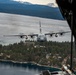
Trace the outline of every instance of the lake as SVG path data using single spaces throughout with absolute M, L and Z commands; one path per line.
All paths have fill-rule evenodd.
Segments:
M 46 70 L 55 71 L 60 69 L 57 69 L 49 67 L 39 66 L 35 64 L 29 63 L 22 64 L 18 63 L 13 63 L 9 61 L 4 61 L 6 62 L 2 61 L 4 62 L 0 62 L 0 75 L 38 75 L 42 72 L 40 71 Z

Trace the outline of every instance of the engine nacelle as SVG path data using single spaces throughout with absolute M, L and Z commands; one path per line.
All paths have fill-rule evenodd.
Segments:
M 24 38 L 25 37 L 21 35 L 20 38 Z
M 55 34 L 55 37 L 58 37 L 58 34 Z

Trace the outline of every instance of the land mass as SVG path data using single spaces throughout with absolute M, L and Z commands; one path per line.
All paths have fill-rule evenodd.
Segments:
M 0 60 L 7 60 L 11 61 L 12 59 L 12 61 L 25 62 L 32 62 L 42 65 L 51 66 L 61 68 L 62 66 L 62 64 L 70 64 L 70 52 L 71 48 L 70 46 L 70 42 L 51 42 L 53 41 L 45 42 L 40 42 L 42 43 L 38 42 L 28 41 L 24 43 L 22 42 L 18 43 L 10 44 L 6 46 L 7 45 L 2 46 L 4 45 L 0 45 Z M 76 67 L 76 55 L 75 57 L 76 53 L 74 50 L 73 59 L 73 67 L 75 71 L 76 69 L 75 65 Z
M 5 13 L 17 14 L 22 15 L 32 16 L 37 17 L 46 18 L 60 20 L 64 20 L 62 16 L 58 7 L 50 7 L 45 5 L 41 5 L 26 3 L 21 3 L 16 1 L 8 0 L 0 0 L 0 12 Z

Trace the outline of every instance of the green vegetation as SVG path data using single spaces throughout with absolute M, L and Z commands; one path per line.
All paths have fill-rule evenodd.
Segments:
M 23 43 L 24 42 L 16 43 L 5 46 L 0 45 L 0 57 L 1 61 L 2 59 L 6 60 L 10 60 L 22 62 L 35 62 L 42 65 L 52 66 L 57 67 L 61 67 L 63 63 L 68 64 L 70 64 L 70 51 L 71 47 L 70 42 L 51 42 L 53 41 L 45 42 L 35 42 L 29 41 L 31 42 Z M 75 57 L 76 53 L 74 49 L 74 52 L 73 57 L 74 55 L 73 60 L 73 64 L 75 70 L 76 68 L 76 55 Z

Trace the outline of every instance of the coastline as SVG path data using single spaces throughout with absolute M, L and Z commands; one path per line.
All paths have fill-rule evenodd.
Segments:
M 42 71 L 46 71 L 46 70 L 50 72 L 59 71 L 61 71 L 61 69 L 56 67 L 43 65 L 38 64 L 34 62 L 21 62 L 17 61 L 9 60 L 0 59 L 0 64 L 8 65 L 20 67 L 27 67 L 27 65 L 29 69 L 33 69 L 32 68 L 35 70 L 37 69 L 38 70 L 42 72 Z M 76 75 L 76 72 L 73 73 Z M 30 67 L 29 68 L 29 66 L 30 66 Z
M 60 71 L 62 69 L 60 68 L 51 66 L 43 65 L 39 64 L 35 62 L 21 62 L 17 61 L 9 60 L 0 59 L 0 62 L 8 63 L 11 64 L 9 63 L 14 64 L 20 64 L 18 65 L 27 64 L 34 65 L 35 67 L 35 65 L 40 67 L 49 68 L 49 69 L 52 68 L 56 69 Z

